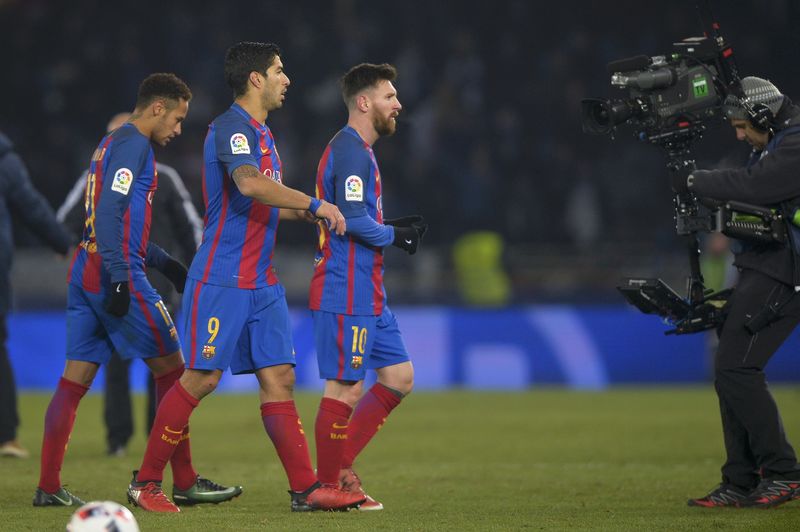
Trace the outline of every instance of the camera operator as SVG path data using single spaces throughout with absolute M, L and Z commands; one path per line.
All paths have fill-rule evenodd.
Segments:
M 724 201 L 737 201 L 776 209 L 787 220 L 786 243 L 757 243 L 740 240 L 734 263 L 740 273 L 736 289 L 727 304 L 729 313 L 722 327 L 714 365 L 715 387 L 719 400 L 727 459 L 721 469 L 723 482 L 706 496 L 688 501 L 689 506 L 773 507 L 800 496 L 800 470 L 795 453 L 786 436 L 776 404 L 768 388 L 763 370 L 771 357 L 800 321 L 800 248 L 792 233 L 800 229 L 792 226 L 791 220 L 800 203 L 800 110 L 768 80 L 749 76 L 741 81 L 746 100 L 729 94 L 722 108 L 734 129 L 738 140 L 747 142 L 754 148 L 746 168 L 721 170 L 697 170 L 686 176 L 673 176 L 672 188 L 678 193 L 694 192 L 698 197 Z

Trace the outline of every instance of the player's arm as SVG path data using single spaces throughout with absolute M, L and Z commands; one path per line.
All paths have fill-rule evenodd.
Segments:
M 316 223 L 319 219 L 308 210 L 296 209 L 291 209 L 281 208 L 279 215 L 281 221 L 304 221 L 310 223 Z
M 378 247 L 394 245 L 412 254 L 416 252 L 420 237 L 413 228 L 403 228 L 379 223 L 368 213 L 364 199 L 371 170 L 370 160 L 362 150 L 352 150 L 346 145 L 332 149 L 331 156 L 333 160 L 332 171 L 334 175 L 335 200 L 347 221 L 347 233 L 365 244 Z
M 145 262 L 145 266 L 154 268 L 159 271 L 170 280 L 178 293 L 183 293 L 183 291 L 188 273 L 187 269 L 181 262 L 174 258 L 162 248 L 150 240 L 148 244 Z
M 308 210 L 317 217 L 326 219 L 331 229 L 338 234 L 343 234 L 346 228 L 344 217 L 335 206 L 320 201 L 294 189 L 285 186 L 278 182 L 268 178 L 259 171 L 257 162 L 251 151 L 250 146 L 258 146 L 256 137 L 251 129 L 240 124 L 220 126 L 216 135 L 215 146 L 218 158 L 234 181 L 241 194 L 267 205 L 280 208 Z
M 135 180 L 139 177 L 144 167 L 150 147 L 146 139 L 131 136 L 117 140 L 117 145 L 113 147 L 106 168 L 99 202 L 95 207 L 95 219 L 94 224 L 97 244 L 105 269 L 109 272 L 111 283 L 115 284 L 128 281 L 130 266 L 123 254 L 123 218 L 132 198 Z

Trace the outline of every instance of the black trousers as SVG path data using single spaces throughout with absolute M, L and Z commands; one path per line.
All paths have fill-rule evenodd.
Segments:
M 16 439 L 17 429 L 19 422 L 15 381 L 7 350 L 6 343 L 7 338 L 6 315 L 0 312 L 0 443 L 2 443 Z
M 104 419 L 107 430 L 107 442 L 109 450 L 113 450 L 119 447 L 125 447 L 133 434 L 134 428 L 129 376 L 130 361 L 122 360 L 115 351 L 106 367 L 106 383 L 104 395 Z M 149 434 L 155 414 L 155 387 L 152 375 L 148 371 L 148 396 L 145 435 Z
M 739 282 L 729 304 L 729 314 L 723 326 L 715 358 L 715 386 L 719 400 L 727 459 L 721 470 L 723 481 L 745 488 L 755 487 L 761 477 L 773 479 L 800 479 L 800 470 L 794 450 L 787 439 L 777 406 L 768 388 L 763 368 L 800 321 L 800 295 L 791 287 L 752 270 L 742 270 Z M 789 301 L 782 307 L 780 319 L 751 335 L 743 325 L 748 319 L 774 301 Z

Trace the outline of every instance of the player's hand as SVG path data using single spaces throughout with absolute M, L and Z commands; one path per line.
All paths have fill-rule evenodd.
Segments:
M 344 217 L 336 205 L 321 200 L 321 204 L 316 211 L 315 216 L 326 220 L 330 230 L 341 236 L 345 234 L 346 230 L 346 222 Z
M 180 262 L 174 258 L 170 258 L 161 270 L 161 272 L 173 285 L 178 293 L 183 293 L 188 273 L 187 268 Z
M 411 227 L 415 224 L 425 224 L 424 219 L 422 215 L 412 215 L 403 217 L 391 219 L 385 219 L 384 222 L 385 225 L 389 225 L 397 227 Z
M 126 315 L 129 309 L 130 303 L 130 296 L 128 282 L 126 281 L 120 282 L 112 283 L 109 298 L 105 307 L 105 310 L 110 314 L 117 317 L 122 317 Z
M 415 227 L 394 227 L 394 238 L 392 245 L 404 250 L 410 255 L 415 254 L 420 242 L 420 233 Z

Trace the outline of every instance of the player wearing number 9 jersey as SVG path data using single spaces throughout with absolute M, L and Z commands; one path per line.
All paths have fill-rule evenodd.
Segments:
M 107 135 L 94 153 L 87 177 L 85 199 L 86 219 L 83 237 L 70 266 L 67 314 L 67 364 L 47 411 L 41 457 L 41 475 L 33 502 L 34 506 L 70 505 L 83 503 L 61 486 L 60 471 L 79 403 L 93 381 L 100 364 L 107 362 L 115 349 L 123 359 L 142 358 L 155 376 L 157 401 L 183 373 L 183 360 L 176 331 L 167 309 L 145 275 L 145 266 L 158 268 L 182 291 L 187 269 L 149 241 L 152 197 L 158 187 L 152 141 L 163 146 L 181 133 L 181 123 L 187 115 L 191 92 L 184 82 L 172 74 L 152 74 L 141 83 L 135 109 L 128 122 Z M 226 488 L 199 477 L 192 467 L 187 425 L 173 435 L 177 448 L 172 460 L 175 490 L 186 495 L 189 502 L 221 502 L 241 493 L 241 488 Z
M 405 348 L 396 319 L 386 304 L 386 294 L 383 284 L 383 249 L 392 244 L 413 255 L 427 227 L 420 215 L 385 221 L 382 213 L 381 176 L 372 147 L 379 137 L 395 133 L 397 115 L 402 109 L 392 82 L 397 74 L 392 65 L 361 64 L 351 69 L 342 79 L 343 96 L 349 112 L 348 124 L 335 135 L 326 148 L 319 163 L 316 184 L 318 197 L 338 205 L 347 220 L 347 235 L 337 236 L 323 226 L 319 226 L 319 241 L 310 293 L 320 377 L 327 381 L 315 424 L 318 479 L 324 484 L 338 484 L 344 489 L 367 497 L 360 510 L 380 510 L 384 506 L 365 494 L 352 467 L 354 459 L 376 433 L 394 407 L 412 390 L 413 368 Z M 362 397 L 366 369 L 375 369 L 379 381 Z
M 269 112 L 281 107 L 290 83 L 284 71 L 278 47 L 273 44 L 241 42 L 228 49 L 225 61 L 225 77 L 235 96 L 234 104 L 210 124 L 204 147 L 204 196 L 206 211 L 203 241 L 192 263 L 182 305 L 182 342 L 187 355 L 186 372 L 170 391 L 158 409 L 141 469 L 128 492 L 134 492 L 149 482 L 160 482 L 164 467 L 174 449 L 168 428 L 184 427 L 198 402 L 215 389 L 224 370 L 230 367 L 232 373 L 254 373 L 260 383 L 261 418 L 289 478 L 292 511 L 343 509 L 362 502 L 364 497 L 320 486 L 311 466 L 305 437 L 293 400 L 294 358 L 287 304 L 271 263 L 279 218 L 314 221 L 324 217 L 333 232 L 345 232 L 344 218 L 335 206 L 281 185 L 282 165 L 270 128 L 265 123 Z

